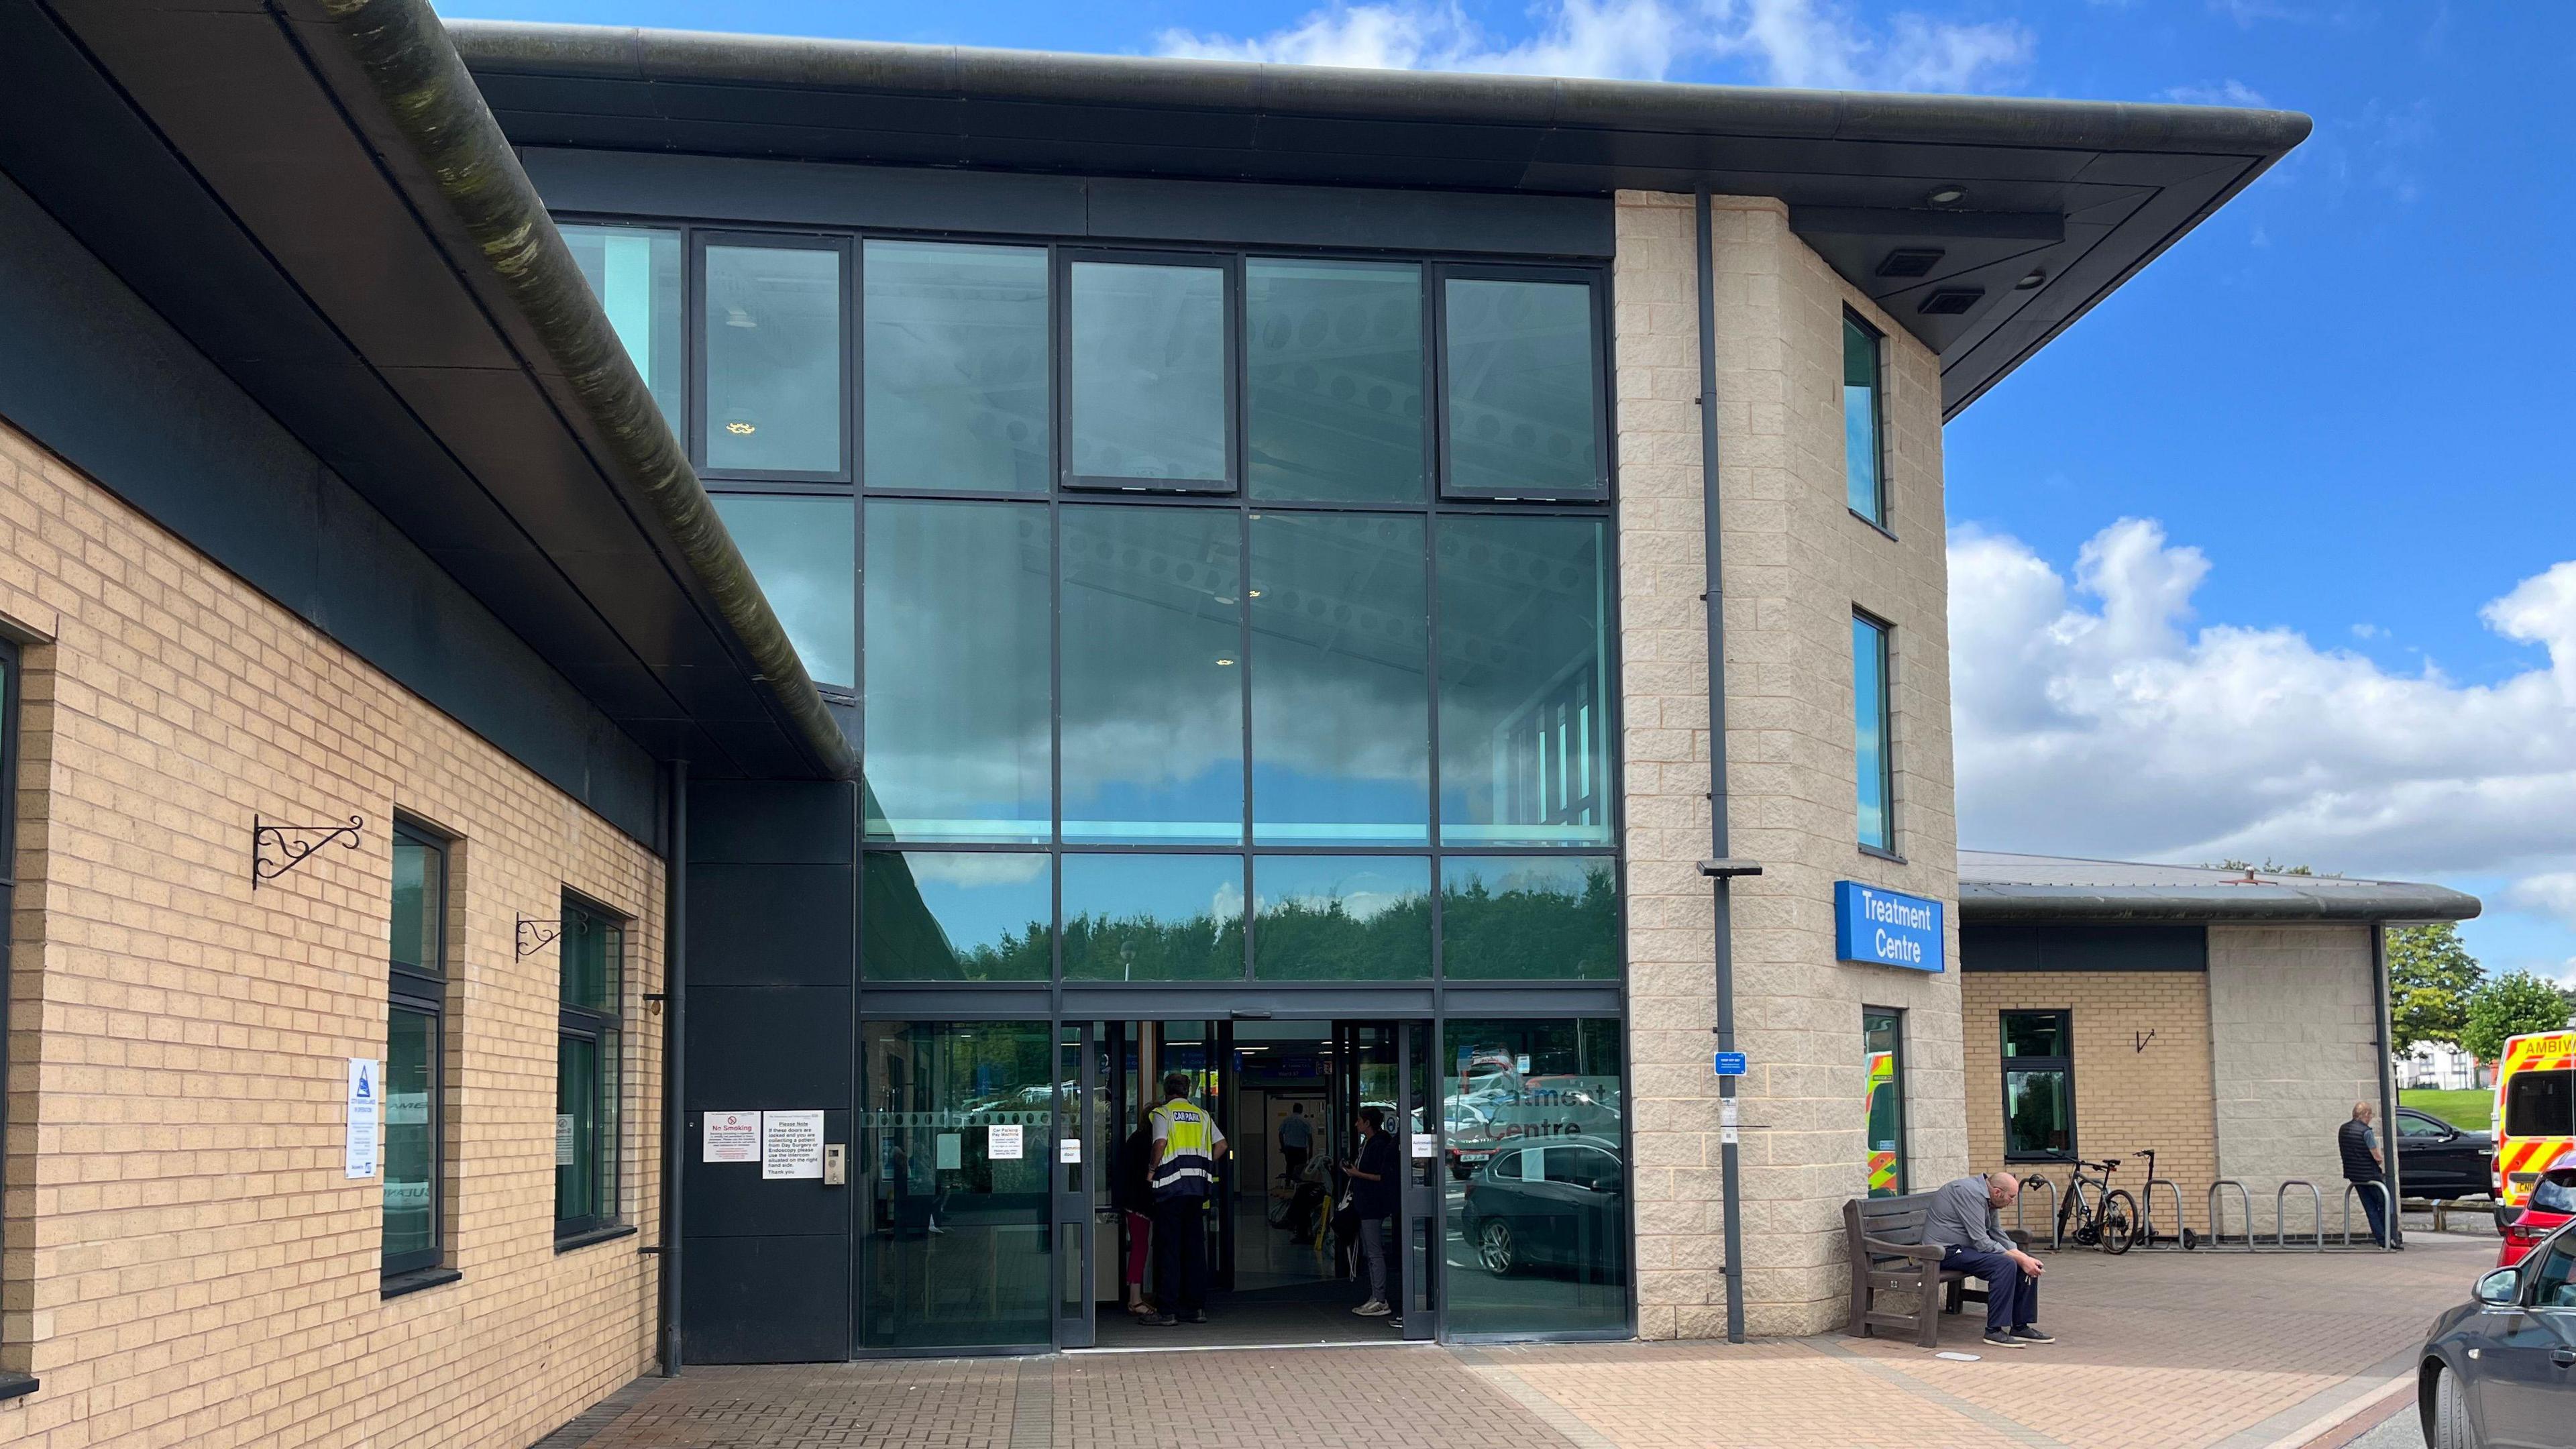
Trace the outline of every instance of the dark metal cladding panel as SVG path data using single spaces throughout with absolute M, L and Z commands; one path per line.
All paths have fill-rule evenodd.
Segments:
M 651 114 L 675 122 L 724 122 L 785 126 L 824 132 L 879 133 L 958 139 L 971 133 L 963 101 L 946 97 L 886 96 L 838 89 L 768 88 L 661 80 L 651 84 L 646 100 Z
M 854 985 L 856 977 L 856 879 L 848 863 L 752 865 L 692 862 L 688 872 L 688 954 L 690 987 Z
M 688 987 L 685 1035 L 687 1108 L 825 1108 L 852 1103 L 855 1019 L 850 988 L 810 986 L 776 987 L 703 986 L 692 980 Z
M 1961 970 L 1971 972 L 2142 972 L 2204 972 L 2207 968 L 2206 926 L 2196 923 L 2119 922 L 1963 922 L 1960 933 Z
M 1491 167 L 1521 167 L 1544 152 L 1545 130 L 1529 126 L 1423 123 L 1398 125 L 1384 120 L 1273 114 L 1260 116 L 1255 145 L 1269 156 L 1317 156 L 1471 162 Z M 1353 168 L 1365 175 L 1365 161 Z
M 791 1237 L 686 1237 L 683 1259 L 687 1288 L 681 1299 L 682 1360 L 690 1364 L 735 1364 L 837 1362 L 848 1359 L 852 1333 L 851 1239 L 845 1225 L 838 1233 Z M 691 1207 L 683 1221 L 703 1221 Z M 833 1190 L 842 1197 L 855 1188 Z
M 760 1163 L 706 1163 L 699 1147 L 706 1112 L 824 1109 L 824 1142 L 855 1145 L 852 1109 L 797 1099 L 766 1102 L 730 1101 L 684 1111 L 680 1136 L 692 1149 L 683 1154 L 684 1223 L 687 1241 L 692 1245 L 736 1239 L 776 1239 L 792 1236 L 847 1235 L 853 1194 L 865 1190 L 855 1183 L 833 1188 L 811 1179 L 764 1180 Z M 694 1259 L 686 1266 L 693 1294 L 704 1260 Z
M 1185 142 L 1191 151 L 1210 155 L 1252 149 L 1258 124 L 1258 117 L 1104 104 L 1056 104 L 971 100 L 962 103 L 956 114 L 961 133 L 978 146 L 1024 140 L 1115 148 L 1161 149 Z
M 705 863 L 774 864 L 854 864 L 857 841 L 857 786 L 846 782 L 745 781 L 741 782 L 693 782 L 690 795 L 688 857 L 693 867 Z
M 524 148 L 521 161 L 549 206 L 559 212 L 654 216 L 736 222 L 1078 236 L 1086 229 L 1086 183 L 1080 178 L 541 147 Z

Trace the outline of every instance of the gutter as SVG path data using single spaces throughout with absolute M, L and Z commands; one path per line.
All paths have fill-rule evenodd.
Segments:
M 524 359 L 545 391 L 576 406 L 606 446 L 591 458 L 619 491 L 640 502 L 741 646 L 791 733 L 820 767 L 838 779 L 856 775 L 856 756 L 816 687 L 574 260 L 428 0 L 290 0 L 296 10 L 319 14 L 324 24 L 286 23 L 306 43 L 332 39 L 373 90 L 369 100 L 434 183 L 436 198 L 479 250 L 477 261 L 534 334 L 543 356 Z
M 1958 890 L 1962 921 L 2133 920 L 2285 922 L 2342 922 L 2395 925 L 2472 919 L 2481 913 L 2482 903 L 2474 896 L 2434 886 L 2387 883 L 2370 887 L 2311 891 L 2276 885 L 2111 888 L 2083 886 L 1998 885 L 1963 882 Z

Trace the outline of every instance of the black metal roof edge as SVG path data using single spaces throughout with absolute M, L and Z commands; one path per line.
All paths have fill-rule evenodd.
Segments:
M 2479 898 L 2438 886 L 2398 882 L 2348 882 L 2318 889 L 2278 884 L 2189 887 L 2110 887 L 2025 885 L 1961 882 L 1958 905 L 1962 921 L 2059 920 L 2130 920 L 2389 923 L 2469 920 L 2482 913 Z
M 455 258 L 459 265 L 483 264 L 493 290 L 520 309 L 570 394 L 612 450 L 598 460 L 614 485 L 646 504 L 743 648 L 797 737 L 821 769 L 844 779 L 857 773 L 854 754 L 577 265 L 428 0 L 344 0 L 328 6 L 329 30 L 377 92 L 371 99 L 435 181 L 436 194 L 413 202 L 445 208 L 479 248 L 479 255 Z
M 475 70 L 871 91 L 923 95 L 1295 113 L 1323 117 L 1847 140 L 2278 157 L 2310 135 L 2311 118 L 2288 111 L 2164 104 L 1814 90 L 1468 73 L 1402 71 L 518 22 L 458 20 L 447 22 L 457 48 Z

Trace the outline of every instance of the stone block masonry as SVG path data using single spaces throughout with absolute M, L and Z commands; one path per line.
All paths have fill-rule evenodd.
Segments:
M 1768 199 L 1713 201 L 1730 813 L 1733 853 L 1763 861 L 1766 874 L 1733 887 L 1739 1042 L 1753 1065 L 1741 1088 L 1745 1288 L 1752 1332 L 1803 1335 L 1838 1325 L 1847 1306 L 1839 1205 L 1866 1190 L 1864 1005 L 1904 1011 L 1908 1178 L 1925 1187 L 1967 1170 L 1957 977 L 1835 961 L 1833 883 L 1843 878 L 1955 903 L 1956 873 L 1937 358 L 1849 285 L 1788 229 L 1785 207 Z M 1689 196 L 1620 193 L 1614 280 L 1623 710 L 1640 1328 L 1648 1338 L 1712 1336 L 1724 1332 L 1717 1086 L 1713 1073 L 1713 891 L 1695 868 L 1708 851 L 1710 762 L 1694 219 Z M 1862 852 L 1857 845 L 1851 620 L 1856 608 L 1892 624 L 1897 860 Z M 1882 531 L 1850 513 L 1843 470 L 1842 319 L 1847 308 L 1883 333 L 1890 529 Z
M 656 1277 L 637 1244 L 657 1242 L 659 1027 L 641 999 L 660 984 L 662 867 L 653 854 L 0 423 L 0 622 L 25 642 L 16 905 L 11 946 L 0 1368 L 39 1376 L 38 1391 L 0 1405 L 0 1441 L 21 1449 L 99 1446 L 523 1446 L 652 1365 Z M 381 1182 L 342 1175 L 344 1059 L 385 1055 L 391 821 L 399 813 L 451 838 L 445 1261 L 462 1279 L 388 1300 L 380 1297 Z M 553 948 L 517 956 L 515 919 L 552 918 L 567 887 L 628 916 L 620 1142 L 622 1204 L 640 1234 L 558 1254 L 553 1234 L 558 960 Z M 300 822 L 366 818 L 359 847 L 329 846 L 284 878 L 251 889 L 252 816 Z

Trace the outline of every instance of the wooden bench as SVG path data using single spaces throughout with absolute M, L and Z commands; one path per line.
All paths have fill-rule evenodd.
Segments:
M 1923 1241 L 1932 1199 L 1930 1193 L 1846 1200 L 1844 1214 L 1852 1275 L 1852 1307 L 1846 1333 L 1867 1338 L 1876 1326 L 1911 1330 L 1918 1345 L 1927 1348 L 1937 1345 L 1940 1315 L 1961 1313 L 1965 1301 L 1988 1302 L 1986 1287 L 1969 1287 L 1970 1274 L 1939 1268 L 1944 1249 Z M 1912 1294 L 1914 1309 L 1907 1313 L 1880 1306 L 1881 1293 Z M 2025 1233 L 2011 1232 L 2007 1235 L 2026 1250 L 2030 1240 Z M 1942 1301 L 1938 1313 L 1934 1309 L 1936 1290 Z

